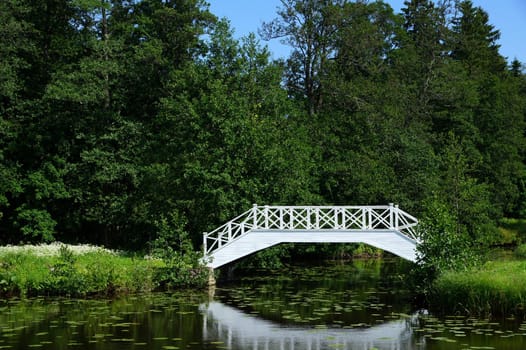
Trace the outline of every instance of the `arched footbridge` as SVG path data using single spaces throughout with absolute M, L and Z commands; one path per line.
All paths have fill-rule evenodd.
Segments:
M 217 268 L 263 249 L 282 243 L 364 243 L 384 250 L 411 261 L 416 261 L 416 247 L 419 242 L 414 228 L 418 223 L 417 219 L 400 209 L 397 205 L 390 204 L 382 206 L 261 206 L 255 205 L 249 210 L 214 230 L 203 234 L 203 241 L 205 258 L 209 267 Z

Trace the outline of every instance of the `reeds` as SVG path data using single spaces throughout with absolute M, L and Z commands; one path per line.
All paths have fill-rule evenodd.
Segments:
M 432 309 L 450 313 L 451 312 L 481 316 L 501 316 L 524 315 L 526 300 L 526 261 L 489 261 L 481 267 L 459 272 L 448 271 L 440 275 L 434 283 L 431 301 Z

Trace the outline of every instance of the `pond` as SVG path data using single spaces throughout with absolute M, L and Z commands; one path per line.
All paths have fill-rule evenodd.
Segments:
M 398 259 L 388 260 L 360 260 L 341 264 L 324 262 L 317 266 L 296 265 L 279 271 L 258 271 L 235 282 L 222 283 L 214 290 L 201 293 L 192 292 L 162 293 L 128 296 L 123 298 L 86 300 L 58 298 L 13 299 L 0 301 L 0 349 L 280 349 L 480 349 L 526 349 L 526 323 L 516 319 L 477 319 L 460 316 L 436 317 L 425 310 L 414 307 L 404 278 L 411 265 Z

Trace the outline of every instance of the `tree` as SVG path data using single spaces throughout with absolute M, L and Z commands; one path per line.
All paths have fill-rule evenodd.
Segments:
M 394 130 L 390 117 L 383 114 L 383 102 L 389 67 L 388 58 L 393 45 L 392 39 L 398 23 L 393 11 L 388 5 L 381 3 L 368 4 L 361 2 L 344 4 L 339 11 L 333 14 L 332 20 L 335 30 L 332 47 L 334 57 L 326 66 L 322 82 L 322 92 L 326 103 L 319 109 L 317 122 L 313 124 L 313 143 L 318 144 L 321 150 L 323 162 L 321 166 L 320 185 L 322 194 L 329 203 L 374 203 L 391 200 L 395 190 L 394 173 L 384 155 L 382 142 L 391 142 L 393 134 L 386 138 L 389 129 Z
M 332 19 L 334 15 L 346 1 L 342 0 L 281 0 L 282 7 L 278 11 L 278 18 L 268 23 L 264 23 L 260 33 L 265 40 L 276 38 L 282 38 L 283 42 L 289 45 L 293 48 L 291 56 L 287 61 L 288 69 L 286 80 L 290 94 L 306 104 L 306 108 L 310 116 L 314 115 L 319 109 L 323 103 L 321 80 L 327 63 L 334 53 L 333 44 L 333 37 L 335 29 Z
M 490 199 L 490 194 L 491 186 L 485 183 L 481 183 L 474 175 L 477 164 L 468 158 L 469 153 L 465 149 L 465 144 L 457 137 L 452 133 L 450 133 L 441 156 L 442 166 L 442 180 L 439 194 L 442 198 L 442 202 L 447 205 L 449 212 L 457 219 L 457 234 L 467 233 L 473 241 L 483 245 L 495 243 L 495 236 L 496 230 L 494 218 L 496 217 L 496 209 Z
M 200 51 L 200 36 L 208 22 L 213 20 L 204 3 L 197 0 L 128 2 L 104 0 L 48 0 L 41 2 L 5 2 L 7 17 L 17 21 L 6 21 L 6 30 L 19 40 L 19 49 L 3 46 L 7 56 L 5 70 L 10 72 L 9 83 L 2 84 L 2 108 L 16 116 L 5 130 L 13 137 L 2 139 L 2 150 L 9 149 L 11 153 L 0 153 L 7 161 L 0 171 L 7 176 L 1 185 L 0 206 L 8 208 L 3 218 L 10 240 L 52 238 L 119 245 L 128 242 L 144 242 L 141 232 L 154 227 L 155 218 L 144 216 L 138 189 L 142 181 L 144 161 L 151 155 L 144 153 L 145 146 L 155 132 L 150 126 L 151 118 L 155 116 L 171 72 L 195 58 Z M 25 133 L 14 134 L 19 129 Z
M 291 125 L 295 113 L 293 107 L 287 100 L 287 93 L 280 87 L 282 67 L 278 64 L 269 62 L 269 51 L 259 46 L 254 36 L 247 37 L 241 43 L 234 39 L 228 23 L 220 20 L 210 35 L 209 52 L 202 60 L 189 65 L 185 69 L 174 73 L 170 87 L 170 96 L 162 100 L 161 111 L 155 121 L 159 130 L 164 130 L 163 134 L 151 144 L 152 153 L 162 151 L 151 166 L 152 186 L 158 183 L 171 190 L 168 195 L 172 198 L 170 204 L 184 211 L 187 217 L 190 231 L 196 233 L 208 230 L 240 213 L 256 203 L 286 203 L 309 200 L 311 187 L 309 173 L 312 166 L 299 137 L 292 137 L 295 133 Z M 164 200 L 160 198 L 152 198 L 152 206 Z M 200 242 L 201 236 L 192 237 L 195 243 Z M 158 191 L 147 190 L 152 194 Z
M 23 4 L 12 1 L 5 1 L 0 4 L 0 224 L 0 243 L 7 243 L 9 237 L 6 212 L 12 204 L 11 199 L 22 191 L 22 186 L 20 182 L 20 170 L 15 162 L 11 157 L 11 150 L 16 139 L 19 129 L 16 116 L 19 112 L 19 97 L 23 88 L 22 73 L 27 67 L 27 62 L 22 58 L 31 53 L 32 49 L 29 37 L 32 32 L 31 24 L 24 20 L 24 14 L 28 11 L 28 7 Z
M 73 11 L 68 1 L 50 0 L 41 2 L 19 1 L 21 2 L 7 1 L 2 3 L 1 7 L 2 16 L 6 15 L 6 21 L 2 20 L 2 56 L 0 69 L 8 74 L 2 77 L 1 90 L 1 123 L 5 125 L 6 138 L 2 140 L 2 147 L 9 145 L 1 150 L 6 178 L 2 184 L 2 201 L 5 207 L 2 224 L 3 230 L 8 231 L 6 240 L 12 242 L 27 240 L 52 239 L 56 220 L 53 216 L 53 201 L 63 199 L 67 194 L 63 183 L 64 165 L 62 157 L 48 154 L 47 149 L 53 136 L 46 128 L 45 123 L 47 110 L 41 99 L 53 71 L 59 66 L 68 62 L 77 52 L 71 48 L 73 34 L 69 26 L 68 20 Z
M 115 1 L 110 22 L 112 35 L 122 40 L 123 46 L 127 48 L 125 57 L 126 73 L 121 82 L 127 91 L 126 98 L 123 105 L 123 114 L 141 120 L 147 120 L 158 113 L 159 99 L 167 96 L 167 85 L 170 81 L 172 72 L 178 69 L 183 69 L 185 65 L 199 57 L 205 49 L 202 36 L 207 32 L 209 27 L 216 19 L 208 10 L 208 6 L 204 0 L 146 0 L 131 2 Z
M 453 39 L 453 49 L 450 55 L 455 59 L 461 61 L 468 73 L 469 77 L 475 78 L 481 75 L 490 72 L 503 72 L 507 66 L 505 60 L 499 53 L 500 46 L 497 43 L 500 37 L 500 33 L 493 25 L 489 24 L 489 16 L 481 7 L 474 7 L 472 0 L 466 0 L 460 2 L 457 7 L 459 15 L 453 19 L 452 29 L 454 34 Z
M 486 12 L 478 7 L 474 7 L 472 1 L 461 1 L 458 7 L 460 15 L 455 19 L 453 28 L 455 45 L 451 55 L 455 60 L 461 63 L 467 73 L 467 77 L 475 87 L 477 94 L 477 102 L 473 109 L 473 122 L 478 134 L 474 142 L 483 159 L 478 171 L 477 177 L 482 181 L 493 185 L 492 200 L 495 207 L 509 214 L 517 204 L 519 192 L 519 183 L 524 177 L 525 169 L 521 153 L 524 148 L 524 99 L 521 95 L 519 81 L 513 77 L 507 69 L 505 60 L 498 52 L 499 46 L 497 42 L 500 36 L 499 31 L 489 24 L 489 18 Z
M 322 82 L 325 103 L 319 110 L 316 123 L 312 123 L 312 143 L 320 148 L 321 155 L 320 191 L 328 203 L 381 203 L 397 201 L 407 208 L 418 208 L 417 203 L 433 190 L 437 166 L 436 157 L 429 141 L 430 137 L 425 123 L 410 112 L 413 107 L 413 81 L 399 75 L 398 69 L 405 64 L 402 60 L 406 49 L 402 45 L 405 38 L 400 16 L 395 15 L 391 7 L 383 3 L 350 2 L 345 4 L 332 18 L 335 30 L 333 44 L 334 56 L 326 66 Z
M 415 99 L 409 106 L 409 113 L 413 114 L 413 118 L 418 118 L 424 127 L 429 127 L 432 123 L 432 108 L 430 104 L 433 94 L 431 90 L 432 84 L 437 79 L 437 72 L 447 61 L 447 53 L 449 49 L 449 33 L 447 12 L 450 8 L 448 1 L 442 1 L 437 4 L 428 0 L 412 0 L 403 2 L 405 6 L 402 10 L 404 21 L 405 34 L 399 38 L 402 50 L 400 55 L 397 59 L 397 65 L 401 70 L 396 73 L 403 79 L 407 79 L 405 83 L 412 89 L 405 92 L 409 94 Z

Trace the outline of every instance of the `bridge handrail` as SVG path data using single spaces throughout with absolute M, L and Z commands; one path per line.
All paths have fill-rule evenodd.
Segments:
M 418 220 L 413 216 L 399 209 L 398 208 L 399 214 L 399 222 L 397 225 L 397 229 L 401 232 L 405 234 L 409 237 L 418 242 L 420 242 L 420 240 L 414 228 L 418 222 Z
M 209 254 L 252 230 L 358 230 L 362 231 L 371 230 L 395 230 L 415 241 L 419 241 L 414 228 L 418 223 L 417 219 L 399 208 L 397 205 L 341 206 L 259 206 L 255 204 L 252 208 L 208 233 L 203 233 L 203 246 L 205 255 Z
M 204 251 L 205 255 L 214 250 L 219 248 L 223 246 L 223 243 L 227 243 L 247 232 L 248 230 L 245 232 L 244 228 L 252 229 L 253 227 L 250 225 L 241 225 L 242 223 L 246 224 L 248 218 L 250 218 L 254 213 L 254 209 L 252 208 L 231 220 L 220 226 L 214 230 L 208 233 L 203 233 L 203 237 Z M 232 228 L 236 228 L 241 227 L 241 232 L 237 232 L 234 229 L 234 236 L 232 233 Z M 211 244 L 207 244 L 210 239 Z

